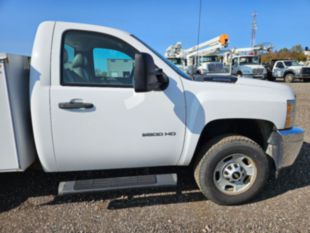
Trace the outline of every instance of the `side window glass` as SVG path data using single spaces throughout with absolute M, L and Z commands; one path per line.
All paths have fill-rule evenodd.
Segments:
M 71 86 L 81 86 L 126 87 L 133 87 L 133 79 L 134 59 L 135 55 L 138 51 L 125 42 L 112 36 L 93 32 L 75 31 L 69 31 L 64 34 L 62 49 L 62 62 L 61 67 L 62 71 L 61 84 Z
M 74 48 L 69 45 L 65 44 L 64 43 L 63 56 L 62 54 L 63 58 L 63 63 L 65 67 L 63 68 L 70 68 L 72 64 L 73 59 L 75 55 L 75 53 Z
M 284 66 L 282 62 L 280 62 L 277 64 L 277 68 L 284 68 Z
M 93 56 L 95 75 L 95 79 L 102 79 L 102 82 L 107 84 L 114 85 L 132 85 L 133 75 L 134 62 L 133 58 L 132 58 L 125 53 L 112 49 L 99 48 L 95 48 L 93 51 Z

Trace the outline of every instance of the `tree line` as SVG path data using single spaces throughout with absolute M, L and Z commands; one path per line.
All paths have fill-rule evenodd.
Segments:
M 278 59 L 290 59 L 300 61 L 305 61 L 307 60 L 307 56 L 304 53 L 305 50 L 310 50 L 306 47 L 304 51 L 303 47 L 299 44 L 298 44 L 289 49 L 287 48 L 283 48 L 277 51 L 277 50 L 272 51 L 261 56 L 262 62 L 263 63 L 267 63 L 273 60 Z

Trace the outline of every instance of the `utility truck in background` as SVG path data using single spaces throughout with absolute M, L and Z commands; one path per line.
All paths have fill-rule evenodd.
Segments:
M 262 52 L 268 51 L 271 49 L 271 45 L 266 46 L 265 43 L 261 45 L 257 45 L 253 47 L 245 48 L 241 48 L 233 49 L 225 54 L 224 63 L 230 65 L 231 74 L 236 76 L 240 78 L 241 77 L 255 78 L 262 79 L 267 79 L 267 71 L 265 67 L 261 64 L 261 60 L 260 56 Z
M 289 86 L 274 83 L 249 79 L 240 79 L 230 76 L 217 77 L 207 76 L 201 81 L 192 80 L 158 53 L 132 34 L 114 29 L 100 26 L 51 21 L 40 24 L 35 37 L 31 59 L 24 56 L 0 53 L 0 159 L 0 172 L 23 172 L 37 159 L 46 172 L 66 172 L 167 166 L 191 166 L 198 186 L 205 196 L 216 203 L 229 205 L 247 202 L 262 190 L 270 174 L 293 164 L 302 146 L 304 131 L 294 126 L 296 103 L 295 95 Z M 65 181 L 59 184 L 59 194 L 134 188 L 152 187 L 176 185 L 177 175 L 175 173 L 138 176 L 127 176 L 104 179 Z
M 229 42 L 229 37 L 226 33 L 209 40 L 201 43 L 197 45 L 187 49 L 183 49 L 181 42 L 178 42 L 174 45 L 168 47 L 165 52 L 165 57 L 176 65 L 176 66 L 189 74 L 196 74 L 219 73 L 224 73 L 224 66 L 222 60 L 222 56 L 219 55 L 219 53 L 222 49 L 227 47 Z
M 278 78 L 284 79 L 285 82 L 290 83 L 296 80 L 297 79 L 302 80 L 305 82 L 309 82 L 310 80 L 310 67 L 305 66 L 298 63 L 297 61 L 293 60 L 272 60 L 272 62 L 266 66 L 268 73 L 268 80 L 273 81 L 277 79 Z

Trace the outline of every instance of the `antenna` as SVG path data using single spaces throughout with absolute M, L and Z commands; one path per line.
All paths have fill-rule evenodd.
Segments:
M 198 46 L 200 42 L 200 38 L 201 22 L 201 16 L 202 4 L 202 0 L 199 0 L 199 12 L 198 25 L 197 40 L 197 48 L 196 53 L 195 66 L 197 69 L 198 65 L 199 58 L 198 53 L 199 48 Z
M 256 38 L 257 24 L 256 19 L 257 15 L 255 11 L 252 14 L 252 32 L 251 43 L 251 47 L 254 47 L 256 43 Z

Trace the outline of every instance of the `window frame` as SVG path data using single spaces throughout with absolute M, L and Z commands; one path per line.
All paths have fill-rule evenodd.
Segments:
M 59 65 L 60 69 L 59 68 L 60 76 L 59 74 L 60 80 L 60 86 L 71 87 L 92 87 L 113 88 L 127 88 L 134 89 L 134 84 L 130 85 L 115 85 L 91 83 L 64 83 L 63 80 L 64 80 L 63 75 L 64 75 L 63 68 L 64 70 L 63 61 L 63 54 L 65 47 L 65 37 L 67 33 L 74 32 L 79 32 L 86 33 L 103 36 L 108 37 L 115 39 L 124 44 L 131 47 L 138 53 L 140 52 L 139 50 L 118 37 L 108 34 L 100 32 L 91 31 L 85 30 L 84 30 L 71 29 L 67 30 L 62 33 L 61 41 L 60 66 Z M 93 56 L 91 56 L 91 61 L 90 59 L 89 64 L 92 68 L 94 64 L 93 57 Z M 92 51 L 96 48 L 92 48 L 91 51 Z M 133 82 L 134 80 L 134 75 L 133 77 Z M 93 73 L 95 72 L 94 70 Z

